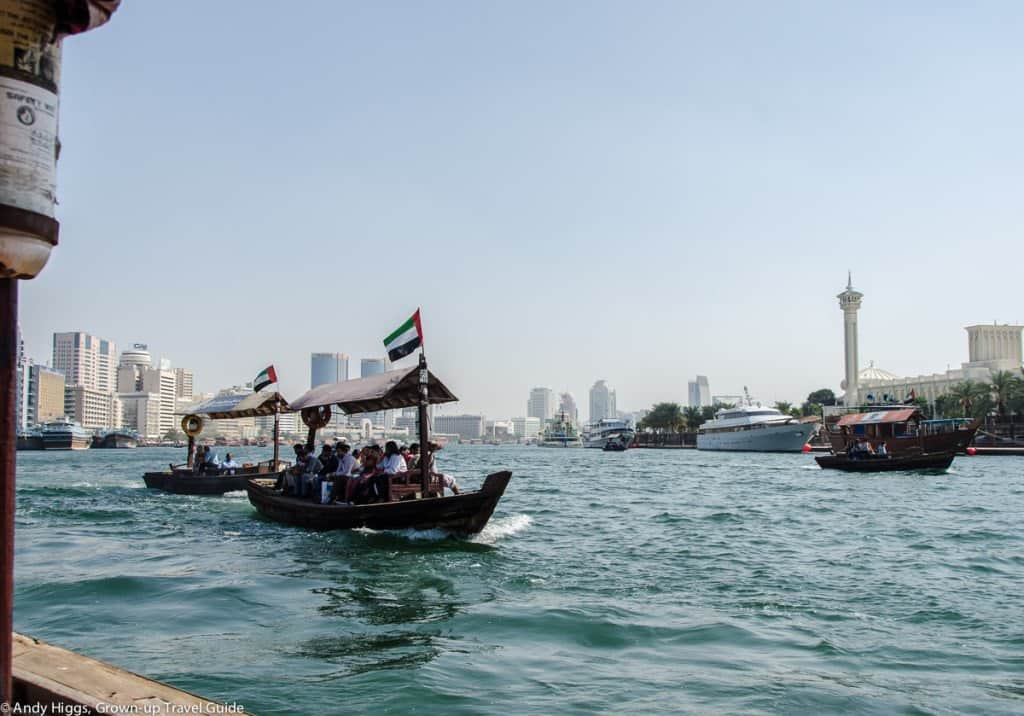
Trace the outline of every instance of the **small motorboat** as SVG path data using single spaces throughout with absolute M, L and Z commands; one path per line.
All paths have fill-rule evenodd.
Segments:
M 854 457 L 843 455 L 831 455 L 819 456 L 814 459 L 824 469 L 836 469 L 848 472 L 876 472 L 930 470 L 945 470 L 949 468 L 955 457 L 956 453 L 951 450 L 937 453 L 923 453 L 915 455 L 865 455 Z

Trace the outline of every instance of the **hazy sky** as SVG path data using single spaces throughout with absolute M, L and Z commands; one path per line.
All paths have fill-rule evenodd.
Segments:
M 747 384 L 755 396 L 799 402 L 816 387 L 837 388 L 842 377 L 842 317 L 836 299 L 850 270 L 865 299 L 860 316 L 861 358 L 901 375 L 941 371 L 967 360 L 966 324 L 1024 320 L 1021 292 L 1024 156 L 1022 3 L 621 2 L 153 2 L 126 0 L 108 26 L 64 42 L 59 181 L 61 243 L 41 277 L 22 286 L 21 321 L 30 355 L 49 361 L 53 331 L 84 330 L 124 345 L 142 341 L 177 365 L 193 368 L 202 391 L 245 381 L 273 362 L 289 398 L 308 388 L 310 351 L 341 351 L 358 358 L 383 354 L 382 340 L 420 305 L 431 366 L 463 400 L 456 408 L 501 417 L 523 414 L 531 386 L 573 391 L 585 416 L 589 386 L 600 377 L 618 390 L 619 409 L 637 410 L 662 400 L 686 401 L 686 380 L 705 373 L 714 394 L 737 393 Z

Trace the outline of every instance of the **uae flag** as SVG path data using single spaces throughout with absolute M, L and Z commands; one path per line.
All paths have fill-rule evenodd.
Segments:
M 259 373 L 253 381 L 253 385 L 254 391 L 258 392 L 264 388 L 272 384 L 277 382 L 277 377 L 273 366 L 271 365 Z
M 404 323 L 383 340 L 390 360 L 394 362 L 410 354 L 422 345 L 423 342 L 419 309 Z

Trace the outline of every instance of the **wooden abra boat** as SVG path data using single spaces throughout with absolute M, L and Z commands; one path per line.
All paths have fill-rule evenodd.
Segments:
M 814 459 L 823 469 L 836 469 L 848 472 L 873 472 L 896 471 L 931 470 L 947 470 L 955 458 L 955 453 L 951 451 L 939 453 L 926 453 L 914 455 L 897 456 L 885 455 L 868 455 L 857 458 L 852 458 L 846 455 L 833 455 L 819 456 Z
M 277 478 L 291 463 L 279 460 L 279 412 L 290 410 L 287 401 L 277 392 L 269 393 L 262 392 L 243 395 L 219 396 L 190 408 L 182 421 L 182 428 L 188 436 L 188 451 L 187 462 L 182 465 L 170 465 L 169 470 L 145 473 L 143 478 L 148 488 L 159 489 L 178 494 L 201 495 L 222 495 L 228 492 L 245 490 L 247 481 L 255 477 Z M 273 460 L 244 465 L 229 474 L 222 470 L 210 469 L 204 474 L 197 474 L 194 468 L 195 460 L 196 437 L 201 433 L 203 425 L 202 415 L 211 419 L 233 419 L 269 415 L 275 415 L 274 440 L 274 455 Z
M 511 472 L 505 471 L 489 475 L 480 490 L 447 497 L 438 496 L 422 498 L 413 497 L 401 500 L 394 491 L 389 502 L 349 506 L 337 503 L 328 505 L 313 504 L 309 500 L 285 496 L 273 488 L 271 480 L 251 479 L 247 486 L 250 501 L 260 514 L 276 521 L 316 530 L 349 529 L 363 527 L 380 530 L 409 528 L 417 530 L 441 529 L 470 534 L 479 532 L 486 525 L 511 478 Z
M 891 406 L 873 406 L 826 411 L 824 422 L 825 431 L 835 455 L 846 454 L 852 442 L 866 439 L 874 449 L 882 442 L 886 443 L 887 451 L 894 457 L 925 454 L 938 454 L 948 452 L 963 453 L 981 425 L 981 420 L 956 419 L 946 420 L 926 420 L 920 409 L 914 406 L 895 405 Z
M 445 497 L 441 476 L 433 470 L 433 452 L 424 448 L 430 444 L 427 405 L 451 402 L 457 399 L 445 385 L 427 370 L 425 359 L 421 353 L 419 366 L 386 372 L 378 375 L 320 386 L 309 391 L 291 404 L 292 409 L 301 409 L 302 420 L 309 427 L 308 448 L 313 449 L 316 431 L 329 423 L 332 405 L 347 413 L 363 413 L 417 406 L 423 470 L 416 470 L 405 475 L 406 482 L 401 482 L 399 477 L 389 478 L 386 501 L 360 505 L 333 504 L 325 505 L 285 495 L 267 480 L 255 479 L 249 481 L 246 487 L 250 501 L 259 513 L 272 520 L 318 530 L 347 529 L 362 527 L 377 529 L 441 529 L 470 534 L 479 532 L 486 525 L 511 478 L 511 472 L 503 471 L 489 475 L 480 490 Z

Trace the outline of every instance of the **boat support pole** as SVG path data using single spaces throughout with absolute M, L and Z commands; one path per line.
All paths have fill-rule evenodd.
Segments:
M 276 473 L 279 469 L 279 444 L 280 440 L 279 425 L 279 404 L 275 402 L 274 415 L 274 437 L 273 458 L 274 462 L 272 472 Z
M 432 460 L 433 456 L 429 448 L 430 430 L 428 412 L 429 397 L 428 392 L 428 385 L 429 375 L 425 355 L 421 352 L 419 358 L 419 394 L 418 415 L 420 448 L 421 492 L 422 497 L 427 497 L 429 490 L 432 468 Z
M 12 704 L 13 598 L 16 438 L 15 414 L 16 409 L 17 353 L 17 314 L 18 280 L 9 278 L 0 279 L 0 704 Z

